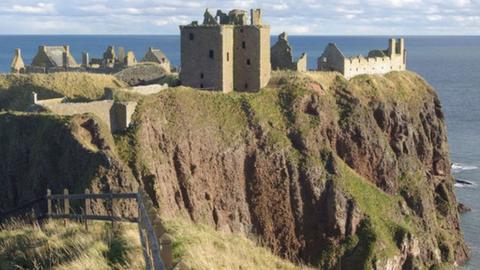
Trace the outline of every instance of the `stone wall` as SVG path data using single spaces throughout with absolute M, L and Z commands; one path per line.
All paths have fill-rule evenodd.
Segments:
M 128 127 L 131 121 L 131 117 L 135 110 L 137 103 L 135 102 L 116 102 L 112 100 L 107 100 L 79 103 L 65 103 L 49 102 L 49 100 L 40 100 L 35 104 L 45 108 L 58 115 L 72 115 L 89 113 L 93 114 L 103 121 L 108 126 L 112 132 L 116 132 L 124 130 Z
M 199 26 L 197 22 L 184 26 L 180 26 L 181 34 L 181 63 L 180 80 L 183 85 L 202 89 L 223 90 L 223 92 L 240 91 L 257 91 L 267 85 L 270 79 L 271 68 L 270 59 L 270 26 L 256 24 L 261 23 L 261 13 L 258 9 L 252 11 L 253 16 L 252 25 L 245 24 L 243 15 L 241 20 L 234 16 L 245 12 L 236 11 L 228 15 L 238 19 L 230 21 L 229 17 L 223 18 L 224 24 L 219 24 L 207 10 L 205 14 L 204 24 Z
M 216 26 L 181 26 L 181 68 L 180 79 L 183 85 L 201 89 L 222 90 L 225 92 L 233 91 L 233 26 L 229 25 L 218 25 Z
M 297 61 L 294 61 L 292 50 L 292 48 L 288 42 L 287 34 L 284 32 L 278 36 L 278 40 L 275 44 L 271 49 L 271 65 L 273 70 L 293 70 L 303 72 L 307 71 L 307 58 L 306 53 L 303 53 Z
M 318 60 L 318 69 L 326 71 L 337 71 L 343 74 L 347 78 L 351 78 L 358 75 L 365 74 L 384 74 L 393 71 L 401 71 L 406 70 L 406 52 L 403 39 L 396 40 L 391 38 L 389 41 L 389 46 L 387 50 L 376 50 L 370 51 L 367 57 L 359 56 L 346 58 L 336 46 L 335 44 L 329 44 L 322 55 Z
M 306 72 L 308 69 L 307 58 L 307 54 L 305 53 L 303 53 L 297 61 L 296 64 L 296 70 L 300 72 Z

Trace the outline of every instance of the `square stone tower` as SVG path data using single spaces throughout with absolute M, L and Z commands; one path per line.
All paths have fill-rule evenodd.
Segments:
M 203 24 L 199 25 L 196 21 L 188 25 L 180 26 L 181 36 L 181 65 L 180 78 L 183 85 L 203 89 L 220 90 L 224 92 L 239 91 L 257 91 L 268 84 L 271 70 L 270 61 L 270 30 L 269 26 L 261 24 L 261 10 L 251 10 L 250 24 L 247 24 L 247 13 L 242 10 L 233 10 L 226 14 L 219 10 L 214 18 L 206 9 Z

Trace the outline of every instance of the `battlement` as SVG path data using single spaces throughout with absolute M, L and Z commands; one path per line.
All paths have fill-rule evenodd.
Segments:
M 206 8 L 204 15 L 203 23 L 199 25 L 198 21 L 192 21 L 189 25 L 181 26 L 179 27 L 201 27 L 224 26 L 244 26 L 248 25 L 253 26 L 262 26 L 262 13 L 260 9 L 254 9 L 250 10 L 250 24 L 248 24 L 248 15 L 247 11 L 237 9 L 231 10 L 228 14 L 223 12 L 222 10 L 217 10 L 215 17 Z

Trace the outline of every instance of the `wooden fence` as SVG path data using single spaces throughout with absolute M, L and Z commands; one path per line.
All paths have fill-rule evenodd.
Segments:
M 93 194 L 87 189 L 84 194 L 70 194 L 66 188 L 63 194 L 52 194 L 51 190 L 47 190 L 46 196 L 21 205 L 14 209 L 4 212 L 0 214 L 0 223 L 12 217 L 25 216 L 28 210 L 35 215 L 35 220 L 50 219 L 64 219 L 65 224 L 69 220 L 76 220 L 84 223 L 87 231 L 88 229 L 90 220 L 105 221 L 110 221 L 114 227 L 116 222 L 133 222 L 138 223 L 139 233 L 147 270 L 169 270 L 173 269 L 173 264 L 172 243 L 171 238 L 167 233 L 162 221 L 148 196 L 145 192 L 141 191 L 137 193 L 121 193 Z M 130 217 L 116 215 L 115 210 L 115 202 L 119 200 L 134 200 L 137 205 L 137 217 Z M 99 215 L 92 213 L 92 200 L 102 200 L 106 202 L 108 214 Z M 80 207 L 82 213 L 72 213 L 71 201 L 83 201 L 83 207 Z M 41 204 L 46 202 L 46 213 L 42 213 L 42 209 Z

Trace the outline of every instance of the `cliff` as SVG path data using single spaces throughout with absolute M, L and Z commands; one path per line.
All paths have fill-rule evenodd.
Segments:
M 467 249 L 460 230 L 452 179 L 444 119 L 439 101 L 432 87 L 417 75 L 409 72 L 395 72 L 384 76 L 361 76 L 349 81 L 333 73 L 310 73 L 303 75 L 292 73 L 275 73 L 269 88 L 257 94 L 220 94 L 180 88 L 165 91 L 142 102 L 137 110 L 136 127 L 118 141 L 122 155 L 167 219 L 183 216 L 196 222 L 208 224 L 222 231 L 241 232 L 257 236 L 276 253 L 293 261 L 300 261 L 330 269 L 340 266 L 346 269 L 360 265 L 368 269 L 411 269 L 415 267 L 450 267 L 467 259 Z
M 89 185 L 101 190 L 115 189 L 122 190 L 134 189 L 137 183 L 145 189 L 167 220 L 185 219 L 212 227 L 219 231 L 239 233 L 257 239 L 276 254 L 295 262 L 306 263 L 326 269 L 380 269 L 451 268 L 467 259 L 468 251 L 461 234 L 451 172 L 444 118 L 436 92 L 418 75 L 408 72 L 396 72 L 383 76 L 359 76 L 349 81 L 334 73 L 295 73 L 275 72 L 268 88 L 253 94 L 223 94 L 178 87 L 141 100 L 134 118 L 134 125 L 127 133 L 115 136 L 115 141 L 93 120 L 86 125 L 82 124 L 91 117 L 59 118 L 47 115 L 0 114 L 1 175 L 8 175 L 0 181 L 23 192 L 44 192 L 45 183 L 81 190 Z M 11 195 L 5 190 L 2 194 L 3 206 L 11 205 L 27 195 Z
M 68 189 L 73 193 L 83 193 L 85 188 L 89 188 L 94 192 L 120 192 L 131 191 L 138 186 L 130 171 L 117 156 L 113 139 L 107 127 L 102 125 L 95 117 L 87 115 L 68 117 L 61 117 L 44 114 L 0 113 L 0 186 L 0 211 L 11 209 L 15 206 L 46 194 L 46 189 L 50 188 L 56 194 L 63 192 L 64 187 Z

